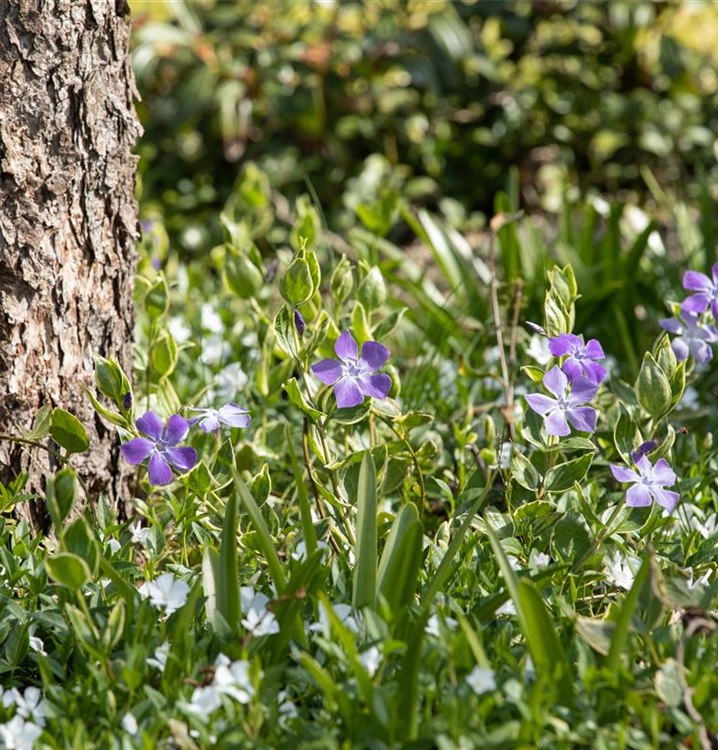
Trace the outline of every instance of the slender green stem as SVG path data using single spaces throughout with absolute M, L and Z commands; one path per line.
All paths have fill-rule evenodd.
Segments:
M 420 492 L 422 512 L 426 504 L 426 493 L 424 480 L 417 455 L 407 438 L 402 434 L 396 430 L 390 419 L 380 414 L 376 415 L 386 424 L 403 444 L 405 446 L 411 457 L 414 465 Z
M 614 522 L 623 508 L 625 503 L 625 494 L 612 513 L 603 529 L 597 534 L 589 548 L 579 561 L 573 565 L 570 572 L 574 574 L 578 573 L 585 563 L 589 559 L 593 556 L 605 538 L 613 534 L 615 530 L 611 528 Z

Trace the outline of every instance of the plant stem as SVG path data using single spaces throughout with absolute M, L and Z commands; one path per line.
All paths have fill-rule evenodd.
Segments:
M 625 494 L 612 513 L 603 529 L 598 533 L 589 548 L 579 561 L 572 566 L 570 572 L 576 574 L 590 557 L 595 553 L 600 545 L 606 537 L 613 534 L 612 525 L 623 508 L 625 503 Z

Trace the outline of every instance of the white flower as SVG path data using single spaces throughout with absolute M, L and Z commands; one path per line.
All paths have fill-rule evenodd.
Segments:
M 240 660 L 232 662 L 229 666 L 223 665 L 217 667 L 212 685 L 219 693 L 227 695 L 233 698 L 243 704 L 249 703 L 255 691 L 249 676 L 249 661 Z
M 216 335 L 212 335 L 204 340 L 200 357 L 203 364 L 210 365 L 216 364 L 227 358 L 231 353 L 231 348 L 228 342 Z
M 109 549 L 111 554 L 116 554 L 121 549 L 121 545 L 119 541 L 115 539 L 111 539 L 106 543 Z
M 485 669 L 477 665 L 465 679 L 467 683 L 477 695 L 487 692 L 492 691 L 496 689 L 495 672 L 491 669 Z
M 149 581 L 143 584 L 139 590 L 143 597 L 149 597 L 151 604 L 159 609 L 164 610 L 165 614 L 170 615 L 186 603 L 190 588 L 184 581 L 178 579 L 171 573 L 164 573 L 153 581 Z
M 694 571 L 691 569 L 689 569 L 689 578 L 687 582 L 688 589 L 694 590 L 700 587 L 707 586 L 709 585 L 709 580 L 711 571 L 710 570 L 705 573 L 700 577 L 694 580 Z
M 615 552 L 613 556 L 608 558 L 604 558 L 604 562 L 606 577 L 612 585 L 617 586 L 625 590 L 629 590 L 632 586 L 637 572 L 640 566 L 640 561 L 635 558 L 622 558 L 618 552 Z
M 294 551 L 290 554 L 295 561 L 304 562 L 307 558 L 307 552 L 306 543 L 301 539 L 296 545 Z M 316 546 L 318 550 L 328 550 L 329 548 L 327 544 L 322 541 L 318 541 Z
M 221 698 L 219 693 L 214 686 L 208 686 L 204 687 L 197 687 L 193 692 L 190 703 L 187 708 L 201 716 L 207 716 L 215 711 L 221 704 Z
M 36 629 L 37 625 L 33 624 L 30 627 L 28 632 L 29 636 L 29 645 L 31 649 L 44 656 L 47 656 L 47 653 L 44 649 L 44 644 L 43 640 L 39 637 L 35 636 Z
M 154 656 L 147 659 L 147 664 L 161 670 L 159 671 L 164 671 L 170 651 L 170 642 L 165 642 L 155 649 Z
M 245 586 L 240 588 L 241 606 L 245 616 L 242 620 L 242 625 L 256 637 L 279 633 L 280 629 L 279 625 L 274 614 L 266 608 L 270 599 L 260 592 L 255 593 L 253 589 Z
M 382 656 L 380 651 L 376 646 L 372 646 L 367 650 L 359 655 L 359 661 L 366 670 L 370 677 L 373 677 L 376 673 L 382 661 Z
M 32 719 L 35 723 L 41 727 L 45 725 L 46 719 L 47 702 L 42 699 L 42 695 L 40 689 L 36 687 L 29 687 L 21 694 L 15 687 L 3 695 L 3 702 L 6 706 L 14 704 L 16 707 L 16 714 L 24 719 L 28 720 Z
M 181 317 L 172 317 L 169 321 L 168 327 L 173 339 L 179 344 L 186 342 L 192 336 L 192 331 Z
M 279 691 L 277 696 L 279 715 L 279 724 L 285 728 L 290 720 L 298 715 L 298 711 L 296 706 L 288 697 L 288 691 Z
M 133 735 L 137 734 L 138 730 L 138 724 L 136 719 L 131 712 L 127 712 L 123 717 L 121 724 L 123 730 L 129 734 Z
M 335 614 L 342 624 L 352 632 L 359 633 L 359 623 L 356 615 L 354 615 L 351 606 L 344 604 L 335 604 L 331 606 Z M 322 631 L 327 636 L 330 632 L 330 624 L 329 617 L 322 603 L 319 612 L 319 622 L 313 623 L 309 628 L 310 631 Z
M 433 614 L 429 619 L 426 626 L 425 631 L 427 634 L 438 638 L 440 635 L 440 619 L 437 614 Z M 450 617 L 444 617 L 443 620 L 445 626 L 452 630 L 457 626 L 458 621 Z
M 521 564 L 516 557 L 511 555 L 507 555 L 507 559 L 512 570 L 516 571 L 520 571 L 523 569 Z
M 526 354 L 541 366 L 547 365 L 552 360 L 552 355 L 549 349 L 548 340 L 545 336 L 534 334 L 531 338 L 529 346 L 526 350 Z
M 16 715 L 11 720 L 4 724 L 0 724 L 0 747 L 10 750 L 32 750 L 36 742 L 42 734 L 42 729 L 31 722 L 24 720 L 20 715 Z
M 690 525 L 705 539 L 706 539 L 718 533 L 718 514 L 714 514 L 701 521 L 695 513 L 692 513 L 690 519 Z
M 546 568 L 551 562 L 550 557 L 545 553 L 532 550 L 530 556 L 529 561 L 531 565 L 535 568 L 540 570 Z
M 201 310 L 201 322 L 202 328 L 211 332 L 212 333 L 220 333 L 225 329 L 220 316 L 210 303 L 203 303 Z
M 147 542 L 148 536 L 151 530 L 151 527 L 142 527 L 141 523 L 138 519 L 134 524 L 130 524 L 129 529 L 132 535 L 131 539 L 132 543 L 145 545 Z
M 515 616 L 517 613 L 515 605 L 512 599 L 508 599 L 507 601 L 496 610 L 496 614 L 501 615 L 506 615 Z
M 241 367 L 240 363 L 233 363 L 222 369 L 217 375 L 215 391 L 217 400 L 224 402 L 234 400 L 238 392 L 242 390 L 246 385 L 248 381 L 248 377 Z

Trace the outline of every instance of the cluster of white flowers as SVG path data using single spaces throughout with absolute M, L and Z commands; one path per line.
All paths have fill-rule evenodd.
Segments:
M 190 703 L 186 706 L 187 710 L 203 717 L 209 716 L 221 706 L 221 699 L 224 694 L 242 704 L 246 704 L 250 702 L 255 693 L 251 680 L 249 671 L 250 665 L 248 661 L 240 660 L 232 662 L 221 653 L 215 661 L 216 670 L 212 682 L 207 686 L 195 688 Z
M 274 614 L 266 608 L 270 599 L 260 592 L 255 592 L 252 587 L 244 586 L 240 588 L 241 606 L 244 617 L 241 622 L 244 628 L 253 635 L 257 637 L 279 633 L 280 629 L 279 624 Z
M 4 691 L 0 687 L 0 694 L 2 705 L 7 708 L 15 707 L 15 714 L 12 719 L 5 723 L 0 725 L 0 747 L 15 750 L 32 750 L 41 735 L 46 722 L 47 703 L 42 697 L 40 690 L 36 687 L 28 687 L 21 693 L 16 687 Z

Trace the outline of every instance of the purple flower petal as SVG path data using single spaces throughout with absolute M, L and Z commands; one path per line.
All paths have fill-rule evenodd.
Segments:
M 636 461 L 636 465 L 639 473 L 642 477 L 649 477 L 653 471 L 653 467 L 649 459 L 644 455 Z
M 377 374 L 364 374 L 357 379 L 357 384 L 362 394 L 378 399 L 385 399 L 390 391 L 392 383 L 390 377 L 382 372 Z
M 553 436 L 566 436 L 570 434 L 570 428 L 566 420 L 564 413 L 558 409 L 553 410 L 545 420 L 546 434 Z
M 677 338 L 672 341 L 672 348 L 678 362 L 688 359 L 690 352 L 689 346 L 680 338 Z
M 543 384 L 555 397 L 562 397 L 566 395 L 566 390 L 568 383 L 568 379 L 558 366 L 554 366 L 543 376 Z
M 160 486 L 168 484 L 172 481 L 172 472 L 168 463 L 162 455 L 156 450 L 151 456 L 148 467 L 149 478 L 151 485 Z
M 219 409 L 219 417 L 227 426 L 238 428 L 248 428 L 251 422 L 251 417 L 248 411 L 232 401 Z
M 541 336 L 547 336 L 546 330 L 541 326 L 533 322 L 529 321 L 525 321 L 524 324 L 530 330 L 535 333 Z
M 164 439 L 168 445 L 176 445 L 184 439 L 189 431 L 189 424 L 184 418 L 178 415 L 172 415 L 168 420 L 166 429 Z
M 659 488 L 653 488 L 652 493 L 657 503 L 670 512 L 674 510 L 679 500 L 680 495 L 676 492 Z
M 570 381 L 575 380 L 583 375 L 583 368 L 580 361 L 573 357 L 569 357 L 562 363 L 562 369 Z
M 680 310 L 694 314 L 704 312 L 708 307 L 711 302 L 711 295 L 701 292 L 689 296 L 682 301 Z
M 296 330 L 298 335 L 300 339 L 303 337 L 306 327 L 305 319 L 299 310 L 294 310 L 294 321 Z
M 148 411 L 141 417 L 137 421 L 137 427 L 140 432 L 153 440 L 158 441 L 162 439 L 163 428 L 163 424 L 160 418 L 152 411 Z
M 683 287 L 687 290 L 708 292 L 712 290 L 713 286 L 709 278 L 705 274 L 690 270 L 684 274 L 683 281 Z
M 676 481 L 676 475 L 665 459 L 660 459 L 653 468 L 653 478 L 662 486 L 672 486 Z
M 568 397 L 569 404 L 578 405 L 590 402 L 594 397 L 598 389 L 598 385 L 585 377 L 579 377 L 573 382 L 571 392 Z
M 526 399 L 531 409 L 541 415 L 544 415 L 556 407 L 557 401 L 551 397 L 540 394 L 530 394 L 525 396 Z
M 590 339 L 586 345 L 584 351 L 587 357 L 591 359 L 601 359 L 605 358 L 605 354 L 603 349 L 599 341 L 595 339 Z
M 659 322 L 660 326 L 669 332 L 678 335 L 682 334 L 684 331 L 684 325 L 682 321 L 677 318 L 668 318 L 666 319 L 660 319 Z
M 644 484 L 634 484 L 628 489 L 626 497 L 626 505 L 630 507 L 644 507 L 652 505 L 652 498 L 649 490 Z
M 139 464 L 147 458 L 155 448 L 155 443 L 147 438 L 138 437 L 124 443 L 120 447 L 125 459 L 129 464 L 134 465 Z
M 342 377 L 343 371 L 341 363 L 334 359 L 327 358 L 315 364 L 311 368 L 313 373 L 320 381 L 328 385 L 333 385 Z
M 713 302 L 711 306 L 711 311 L 713 316 L 715 320 L 718 320 L 718 296 Z
M 571 423 L 577 431 L 595 433 L 597 415 L 595 409 L 588 407 L 569 408 L 566 413 Z
M 640 481 L 640 476 L 633 470 L 626 467 L 615 465 L 610 465 L 610 469 L 615 479 L 620 482 L 627 483 L 635 483 Z
M 210 414 L 201 420 L 199 424 L 200 427 L 204 432 L 209 433 L 215 432 L 220 429 L 220 422 L 218 417 L 214 414 Z
M 350 331 L 346 331 L 340 335 L 335 344 L 335 352 L 340 359 L 345 362 L 350 361 L 356 361 L 358 357 L 358 346 Z
M 657 441 L 653 440 L 649 440 L 642 443 L 636 450 L 631 452 L 630 456 L 635 464 L 641 457 L 645 456 L 649 453 L 654 450 L 657 445 Z
M 599 384 L 602 382 L 606 375 L 606 371 L 603 366 L 596 362 L 586 361 L 584 364 L 584 369 L 586 377 L 594 383 Z
M 354 379 L 346 377 L 338 381 L 334 387 L 334 392 L 338 408 L 349 408 L 363 403 L 364 397 Z
M 195 449 L 190 447 L 167 448 L 166 454 L 171 464 L 179 471 L 188 471 L 194 466 L 197 460 L 197 453 Z
M 360 362 L 365 365 L 366 369 L 370 371 L 374 371 L 382 367 L 387 360 L 390 354 L 389 350 L 380 343 L 373 341 L 368 341 L 363 344 L 361 352 L 361 358 Z
M 568 355 L 576 349 L 584 346 L 581 338 L 573 334 L 560 334 L 558 337 L 549 338 L 548 344 L 549 350 L 554 357 L 558 357 Z
M 693 340 L 690 344 L 690 351 L 696 361 L 701 364 L 705 364 L 713 358 L 713 352 L 710 346 L 703 341 Z

